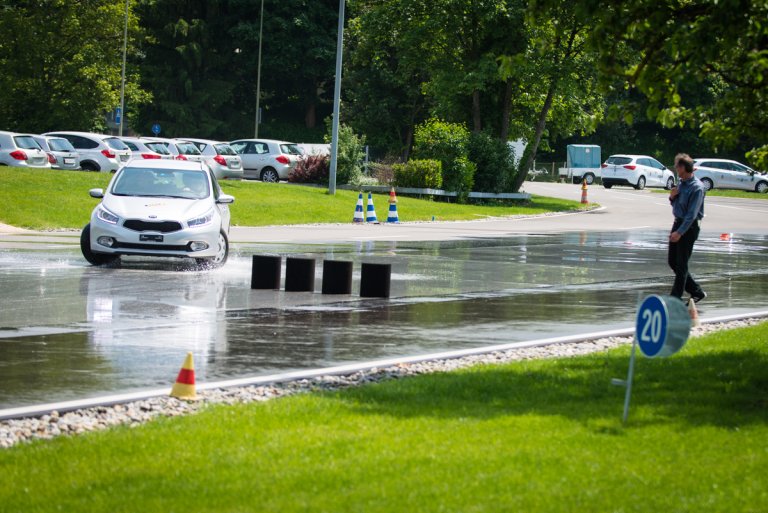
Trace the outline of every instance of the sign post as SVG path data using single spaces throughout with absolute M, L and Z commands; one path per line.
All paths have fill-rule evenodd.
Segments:
M 636 350 L 637 346 L 647 358 L 664 357 L 671 356 L 680 350 L 686 343 L 690 332 L 691 322 L 690 316 L 683 302 L 678 297 L 651 295 L 646 297 L 639 307 L 636 320 L 636 329 L 631 352 L 628 374 L 626 380 L 612 379 L 611 384 L 626 387 L 624 407 L 622 422 L 626 423 L 628 416 L 633 379 Z

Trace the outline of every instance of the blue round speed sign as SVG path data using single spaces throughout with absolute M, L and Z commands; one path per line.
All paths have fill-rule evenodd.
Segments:
M 161 127 L 160 124 L 156 123 L 154 124 L 153 124 L 151 128 L 152 132 L 154 135 L 158 135 L 161 131 Z
M 649 295 L 642 303 L 637 313 L 636 328 L 636 338 L 641 351 L 646 357 L 669 356 L 680 350 L 686 342 L 690 331 L 691 320 L 686 307 L 680 299 L 670 296 Z

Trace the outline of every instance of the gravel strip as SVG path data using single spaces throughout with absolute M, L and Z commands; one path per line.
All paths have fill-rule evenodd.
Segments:
M 320 391 L 333 391 L 369 383 L 439 372 L 446 372 L 478 365 L 496 364 L 522 360 L 569 357 L 603 351 L 632 343 L 632 337 L 610 337 L 581 342 L 558 344 L 539 347 L 507 350 L 446 360 L 436 360 L 360 371 L 347 375 L 331 375 L 276 384 L 210 390 L 199 392 L 200 399 L 196 401 L 183 401 L 168 397 L 162 397 L 111 406 L 89 408 L 60 414 L 55 412 L 38 417 L 0 421 L 0 448 L 8 448 L 20 443 L 38 439 L 50 439 L 62 435 L 76 435 L 120 425 L 136 427 L 157 417 L 172 417 L 194 413 L 211 404 L 241 404 L 260 401 L 301 393 Z M 766 319 L 744 319 L 730 322 L 706 324 L 692 330 L 691 336 L 696 337 L 726 329 L 753 326 L 762 323 Z

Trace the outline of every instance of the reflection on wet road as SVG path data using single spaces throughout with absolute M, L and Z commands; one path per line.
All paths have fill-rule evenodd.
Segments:
M 329 245 L 240 244 L 224 268 L 207 272 L 193 270 L 180 261 L 128 259 L 117 269 L 88 268 L 76 249 L 0 250 L 0 408 L 170 386 L 187 351 L 195 353 L 197 378 L 200 382 L 406 355 L 526 340 L 631 325 L 638 298 L 649 293 L 667 293 L 671 285 L 663 231 L 612 234 L 578 233 L 442 242 L 369 242 Z M 263 253 L 317 257 L 319 292 L 322 259 L 354 260 L 359 274 L 360 262 L 393 263 L 392 300 L 362 300 L 357 297 L 250 290 L 250 255 Z M 768 242 L 763 237 L 746 237 L 727 242 L 707 237 L 698 242 L 692 266 L 711 296 L 702 307 L 705 316 L 760 310 L 768 304 L 768 272 L 765 267 Z

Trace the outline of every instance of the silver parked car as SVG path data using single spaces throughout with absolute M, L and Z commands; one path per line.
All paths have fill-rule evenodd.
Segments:
M 66 132 L 49 132 L 42 135 L 61 137 L 68 140 L 80 155 L 80 168 L 86 171 L 105 172 L 115 172 L 131 159 L 131 151 L 121 140 L 114 136 L 93 133 L 65 131 Z
M 133 159 L 143 159 L 147 160 L 158 159 L 172 159 L 173 157 L 168 149 L 165 145 L 158 143 L 152 149 L 147 145 L 145 140 L 133 137 L 120 137 L 124 144 L 131 150 Z
M 35 139 L 33 135 L 2 131 L 0 131 L 0 165 L 5 166 L 32 168 L 50 168 L 49 156 L 43 150 Z
M 80 158 L 78 153 L 68 140 L 60 137 L 50 137 L 38 135 L 34 135 L 33 137 L 41 147 L 48 155 L 48 159 L 52 168 L 66 170 L 76 170 L 80 169 Z
M 290 173 L 294 170 L 302 155 L 301 151 L 295 143 L 265 139 L 241 139 L 230 142 L 230 146 L 241 156 L 244 171 L 243 178 L 259 179 L 265 182 L 277 182 L 281 180 L 287 180 Z
M 241 179 L 243 176 L 243 171 L 242 162 L 240 157 L 228 143 L 221 142 L 204 139 L 198 139 L 191 138 L 182 140 L 195 144 L 198 148 L 204 157 L 206 162 L 213 171 L 217 179 Z
M 160 152 L 161 146 L 164 146 L 171 155 L 173 159 L 185 161 L 203 162 L 205 160 L 197 146 L 192 143 L 181 140 L 175 139 L 151 137 L 142 137 L 141 139 L 147 146 L 155 151 Z
M 758 172 L 747 166 L 732 160 L 722 159 L 696 158 L 694 162 L 695 174 L 702 182 L 708 191 L 714 188 L 746 190 L 762 193 L 768 192 L 768 176 Z
M 93 265 L 109 264 L 122 256 L 133 255 L 194 258 L 201 264 L 218 266 L 225 263 L 229 252 L 228 234 L 230 226 L 229 204 L 234 201 L 234 197 L 223 194 L 212 172 L 204 163 L 173 160 L 141 160 L 135 159 L 119 170 L 106 190 L 92 189 L 88 194 L 102 200 L 93 211 L 89 222 L 82 231 L 80 241 L 83 257 Z

